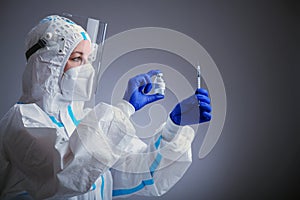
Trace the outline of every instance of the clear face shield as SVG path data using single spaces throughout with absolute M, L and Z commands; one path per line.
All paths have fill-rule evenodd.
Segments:
M 94 107 L 95 105 L 95 95 L 97 91 L 97 87 L 99 83 L 102 57 L 104 45 L 105 37 L 106 37 L 107 23 L 99 20 L 87 17 L 74 15 L 66 13 L 63 13 L 63 17 L 64 16 L 68 18 L 85 29 L 89 36 L 91 41 L 91 51 L 88 57 L 88 63 L 91 64 L 94 70 L 94 74 L 91 78 L 93 79 L 93 83 L 90 89 L 91 91 L 91 96 L 89 100 L 85 102 L 85 107 Z M 76 91 L 75 87 L 73 91 Z M 80 91 L 80 87 L 79 89 L 78 91 Z

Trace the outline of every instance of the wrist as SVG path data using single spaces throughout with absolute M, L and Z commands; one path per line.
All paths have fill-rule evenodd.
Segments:
M 164 139 L 164 140 L 169 141 L 170 141 L 174 138 L 176 134 L 179 130 L 181 127 L 181 126 L 174 123 L 171 118 L 170 115 L 169 115 L 166 122 L 164 127 L 163 130 L 162 135 Z
M 135 113 L 135 107 L 129 102 L 123 98 L 124 99 L 120 101 L 122 102 L 119 102 L 116 106 L 122 110 L 127 116 L 128 117 L 129 117 L 133 114 Z

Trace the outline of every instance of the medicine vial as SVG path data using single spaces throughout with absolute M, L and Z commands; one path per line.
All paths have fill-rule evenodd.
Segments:
M 155 78 L 153 84 L 154 82 L 154 93 L 164 95 L 165 93 L 165 81 L 163 79 L 163 73 L 158 73 Z

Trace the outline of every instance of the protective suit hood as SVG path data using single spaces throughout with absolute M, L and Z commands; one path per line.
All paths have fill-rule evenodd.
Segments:
M 57 116 L 61 109 L 73 102 L 63 99 L 60 84 L 66 63 L 72 52 L 81 40 L 90 40 L 90 39 L 87 33 L 83 28 L 67 18 L 56 15 L 52 15 L 45 18 L 28 33 L 25 44 L 28 55 L 26 55 L 28 58 L 22 81 L 23 89 L 23 93 L 20 99 L 20 103 L 37 103 L 47 114 Z M 41 41 L 45 43 L 45 46 L 41 47 L 38 45 Z

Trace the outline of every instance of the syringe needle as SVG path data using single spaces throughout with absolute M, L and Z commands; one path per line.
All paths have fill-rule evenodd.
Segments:
M 198 65 L 197 68 L 197 78 L 198 84 L 197 88 L 200 89 L 201 87 L 201 74 L 200 65 Z

